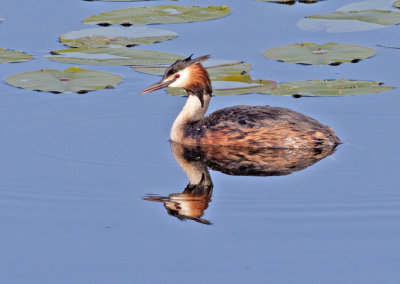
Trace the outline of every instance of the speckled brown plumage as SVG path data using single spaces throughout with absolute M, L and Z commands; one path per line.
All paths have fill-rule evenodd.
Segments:
M 212 95 L 212 89 L 208 73 L 200 62 L 207 60 L 209 55 L 193 59 L 190 57 L 182 60 L 178 60 L 167 69 L 161 81 L 145 89 L 140 93 L 148 93 L 168 86 L 184 88 L 187 92 L 188 96 L 187 102 L 173 124 L 170 134 L 170 140 L 188 145 L 236 146 L 254 148 L 278 148 L 287 149 L 291 148 L 302 149 L 318 148 L 337 146 L 341 142 L 332 129 L 305 115 L 285 108 L 265 106 L 238 106 L 221 109 L 204 117 Z
M 332 129 L 305 115 L 285 108 L 265 106 L 236 106 L 226 108 L 216 111 L 196 122 L 188 124 L 184 126 L 183 137 L 184 144 L 236 146 L 247 147 L 290 148 L 319 148 L 338 145 L 341 142 Z

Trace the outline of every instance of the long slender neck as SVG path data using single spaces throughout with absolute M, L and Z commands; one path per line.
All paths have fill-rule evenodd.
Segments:
M 198 96 L 188 93 L 188 98 L 182 110 L 177 117 L 174 122 L 172 126 L 170 134 L 170 138 L 172 141 L 181 142 L 183 135 L 183 127 L 188 124 L 201 120 L 204 116 L 208 108 L 211 97 L 211 94 L 204 94 L 201 101 Z

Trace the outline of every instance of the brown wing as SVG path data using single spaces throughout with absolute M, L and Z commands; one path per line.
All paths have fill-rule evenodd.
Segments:
M 285 108 L 265 106 L 236 106 L 222 109 L 212 113 L 203 119 L 195 123 L 185 127 L 184 132 L 185 138 L 192 138 L 196 144 L 205 145 L 216 145 L 250 147 L 289 148 L 318 148 L 330 145 L 336 145 L 341 142 L 332 129 L 305 115 Z

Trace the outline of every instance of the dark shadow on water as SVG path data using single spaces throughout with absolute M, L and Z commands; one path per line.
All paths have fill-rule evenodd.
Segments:
M 188 177 L 189 183 L 182 193 L 174 193 L 164 196 L 149 194 L 143 197 L 144 200 L 162 202 L 168 214 L 182 220 L 191 220 L 208 225 L 212 223 L 207 220 L 201 218 L 206 210 L 211 199 L 213 188 L 212 180 L 208 168 L 228 175 L 241 176 L 281 176 L 290 174 L 294 172 L 302 170 L 335 152 L 336 146 L 319 149 L 281 149 L 261 148 L 257 149 L 245 148 L 202 146 L 192 146 L 171 142 L 171 150 L 176 160 Z

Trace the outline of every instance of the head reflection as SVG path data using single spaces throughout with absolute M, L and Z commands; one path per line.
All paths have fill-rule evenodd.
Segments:
M 192 220 L 204 224 L 210 225 L 211 221 L 201 218 L 208 207 L 212 195 L 213 185 L 210 174 L 208 169 L 219 171 L 225 174 L 239 176 L 278 176 L 287 175 L 293 172 L 302 170 L 322 159 L 332 154 L 335 150 L 336 146 L 319 149 L 283 149 L 261 148 L 254 149 L 248 148 L 200 146 L 185 145 L 171 141 L 171 150 L 176 160 L 188 177 L 189 183 L 182 193 L 173 193 L 167 196 L 161 196 L 150 194 L 143 197 L 144 200 L 159 202 L 163 203 L 166 209 L 168 214 L 182 220 Z

